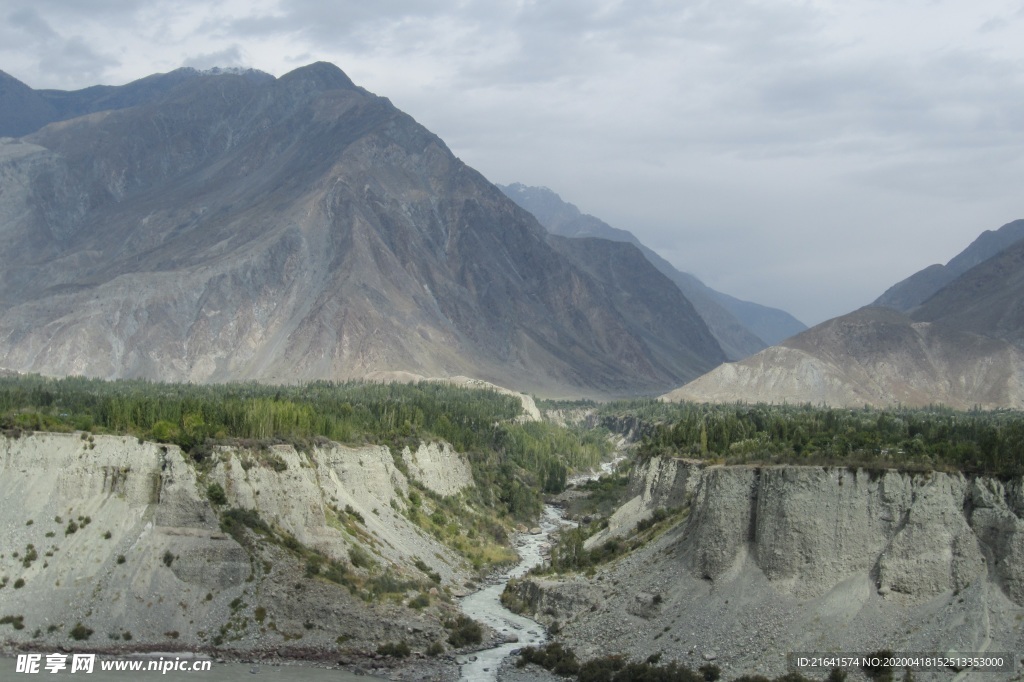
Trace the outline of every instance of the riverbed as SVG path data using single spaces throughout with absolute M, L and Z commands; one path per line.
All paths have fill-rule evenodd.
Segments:
M 514 635 L 518 640 L 500 646 L 460 657 L 461 679 L 466 681 L 481 682 L 496 680 L 498 670 L 503 660 L 515 650 L 527 646 L 537 646 L 547 641 L 547 633 L 543 627 L 531 619 L 512 613 L 501 604 L 500 597 L 508 580 L 526 575 L 529 569 L 542 563 L 550 545 L 552 534 L 566 523 L 561 509 L 552 505 L 547 505 L 539 523 L 540 534 L 522 534 L 518 537 L 516 549 L 522 559 L 515 567 L 492 578 L 486 587 L 460 600 L 460 606 L 468 616 L 489 626 L 505 636 Z

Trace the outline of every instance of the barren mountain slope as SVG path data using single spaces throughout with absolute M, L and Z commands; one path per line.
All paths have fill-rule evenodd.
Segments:
M 973 407 L 1024 407 L 1024 353 L 1005 341 L 955 329 L 938 323 L 917 322 L 896 311 L 883 308 L 866 308 L 826 322 L 743 361 L 725 365 L 666 395 L 665 399 L 722 402 L 731 401 L 809 403 L 841 406 L 896 405 L 920 406 L 939 403 L 966 410 Z
M 910 314 L 916 320 L 934 322 L 948 328 L 970 330 L 1007 341 L 1020 349 L 1024 349 L 1024 242 L 1018 242 L 993 257 L 970 269 L 949 285 L 938 292 Z M 1024 221 L 1018 222 L 1024 227 Z
M 151 103 L 52 124 L 32 135 L 0 146 L 0 171 L 6 190 L 0 198 L 0 348 L 7 367 L 25 371 L 201 381 L 252 379 L 275 381 L 359 377 L 375 371 L 409 371 L 431 376 L 468 375 L 521 389 L 566 393 L 608 394 L 664 390 L 715 366 L 724 356 L 705 326 L 681 297 L 666 308 L 644 309 L 611 301 L 599 273 L 587 272 L 549 246 L 543 228 L 492 185 L 453 156 L 442 141 L 383 99 L 357 87 L 335 66 L 320 63 L 299 69 L 273 82 L 230 74 L 190 79 Z
M 918 272 L 893 286 L 875 301 L 873 305 L 890 307 L 904 312 L 909 311 L 921 304 L 945 286 L 967 271 L 1020 241 L 1024 236 L 1024 220 L 1015 220 L 994 231 L 986 230 L 967 248 L 944 265 L 934 264 Z
M 833 405 L 911 405 L 945 404 L 957 408 L 1024 407 L 1024 278 L 1024 243 L 1017 238 L 1024 229 L 1024 221 L 1015 221 L 994 232 L 987 232 L 940 271 L 932 268 L 917 274 L 912 287 L 909 279 L 890 290 L 890 301 L 902 300 L 915 308 L 905 315 L 889 307 L 868 307 L 821 324 L 741 362 L 720 367 L 666 396 L 669 400 L 797 402 L 823 403 Z M 939 288 L 920 305 L 912 302 L 926 279 Z M 943 284 L 939 281 L 955 272 L 962 273 Z

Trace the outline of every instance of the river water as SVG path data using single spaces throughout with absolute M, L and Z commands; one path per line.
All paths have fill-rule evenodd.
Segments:
M 552 505 L 547 505 L 539 524 L 541 534 L 523 534 L 518 537 L 516 549 L 522 559 L 515 567 L 492 578 L 486 587 L 460 600 L 461 609 L 470 617 L 486 624 L 503 634 L 516 635 L 518 641 L 460 657 L 462 681 L 483 682 L 496 679 L 497 671 L 501 663 L 513 650 L 527 646 L 535 646 L 546 642 L 547 634 L 543 627 L 531 619 L 512 613 L 501 604 L 500 597 L 509 579 L 521 577 L 527 573 L 529 569 L 542 563 L 553 532 L 565 524 L 562 510 Z

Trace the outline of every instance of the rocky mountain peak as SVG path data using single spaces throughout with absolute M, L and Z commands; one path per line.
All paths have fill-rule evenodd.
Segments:
M 184 78 L 164 88 L 166 76 L 91 95 L 93 105 L 114 101 L 126 106 L 42 128 L 0 160 L 0 171 L 12 179 L 0 198 L 0 238 L 7 247 L 0 252 L 0 353 L 12 370 L 111 377 L 132 376 L 193 381 L 347 379 L 400 370 L 433 377 L 466 375 L 523 390 L 562 395 L 613 395 L 661 391 L 704 372 L 724 360 L 721 348 L 685 297 L 626 244 L 557 246 L 533 217 L 452 154 L 441 140 L 385 100 L 358 87 L 336 66 L 317 62 L 263 84 L 234 74 Z M 640 281 L 657 292 L 633 290 Z
M 318 91 L 325 91 L 341 89 L 356 89 L 355 85 L 342 69 L 328 62 L 317 62 L 296 69 L 282 76 L 278 79 L 281 84 L 290 84 L 301 83 Z

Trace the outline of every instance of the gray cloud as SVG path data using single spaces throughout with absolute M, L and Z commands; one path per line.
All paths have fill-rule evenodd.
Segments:
M 244 66 L 247 64 L 246 59 L 243 55 L 241 46 L 235 44 L 223 49 L 209 53 L 192 55 L 185 60 L 182 65 L 199 69 L 209 69 L 215 67 Z

